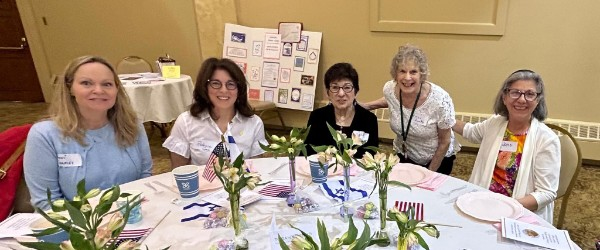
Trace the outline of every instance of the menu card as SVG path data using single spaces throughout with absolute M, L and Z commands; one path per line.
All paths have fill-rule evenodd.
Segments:
M 552 249 L 573 249 L 568 231 L 545 227 L 528 223 L 504 217 L 506 218 L 502 218 L 502 236 L 506 238 L 535 245 Z
M 0 224 L 0 238 L 8 238 L 26 235 L 27 234 L 31 234 L 32 232 L 29 226 L 32 222 L 43 217 L 39 214 L 35 213 L 18 213 L 8 218 Z

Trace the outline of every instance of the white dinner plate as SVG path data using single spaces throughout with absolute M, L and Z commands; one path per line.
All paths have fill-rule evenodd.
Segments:
M 310 167 L 308 160 L 303 157 L 297 157 L 295 162 L 296 164 L 296 172 L 302 175 L 309 176 L 311 176 Z M 343 167 L 339 166 L 337 167 L 337 171 L 334 172 L 335 167 L 333 166 L 328 169 L 328 176 L 341 175 L 343 174 Z
M 482 191 L 480 192 L 472 192 L 461 195 L 456 202 L 457 207 L 464 213 L 477 219 L 494 222 L 500 222 L 502 217 L 506 217 L 514 219 L 517 219 L 522 216 L 524 212 L 524 208 L 517 200 L 497 193 L 486 191 Z
M 413 164 L 407 163 L 399 163 L 395 165 L 389 175 L 389 180 L 399 181 L 407 185 L 412 186 L 420 184 L 427 181 L 431 176 L 435 173 L 421 166 Z
M 202 191 L 209 190 L 213 190 L 219 188 L 223 186 L 221 182 L 218 178 L 219 177 L 215 177 L 212 182 L 210 182 L 203 177 L 203 174 L 206 167 L 205 165 L 201 165 L 200 167 L 199 165 L 199 190 Z

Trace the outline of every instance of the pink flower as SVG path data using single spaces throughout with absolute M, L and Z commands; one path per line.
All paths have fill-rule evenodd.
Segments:
M 497 163 L 496 166 L 502 169 L 506 169 L 507 168 L 512 156 L 512 152 L 502 151 L 500 151 L 498 155 Z

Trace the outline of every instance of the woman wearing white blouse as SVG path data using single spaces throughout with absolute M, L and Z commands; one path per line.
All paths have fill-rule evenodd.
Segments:
M 228 59 L 209 58 L 202 65 L 199 72 L 193 94 L 193 102 L 189 110 L 181 114 L 175 122 L 170 135 L 162 145 L 171 152 L 171 164 L 173 168 L 187 164 L 204 165 L 223 137 L 232 136 L 239 151 L 244 154 L 245 158 L 253 157 L 264 153 L 258 143 L 267 144 L 264 133 L 264 126 L 262 120 L 254 114 L 247 100 L 247 82 L 245 76 L 236 63 Z

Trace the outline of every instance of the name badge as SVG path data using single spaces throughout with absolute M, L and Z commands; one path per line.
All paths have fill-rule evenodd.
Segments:
M 369 133 L 367 133 L 363 131 L 353 131 L 353 134 L 359 138 L 360 138 L 360 140 L 364 143 L 366 143 L 368 141 L 369 137 Z
M 58 166 L 61 167 L 77 167 L 82 166 L 82 159 L 80 154 L 59 154 L 57 155 L 58 159 Z
M 516 152 L 517 150 L 517 142 L 511 141 L 503 141 L 500 148 L 501 151 L 512 152 Z
M 420 115 L 414 114 L 412 122 L 413 123 L 420 126 L 426 126 L 428 120 L 426 116 L 424 115 Z
M 201 140 L 194 143 L 194 148 L 195 148 L 202 152 L 212 152 L 214 148 L 218 143 L 219 142 L 215 142 L 209 141 Z

